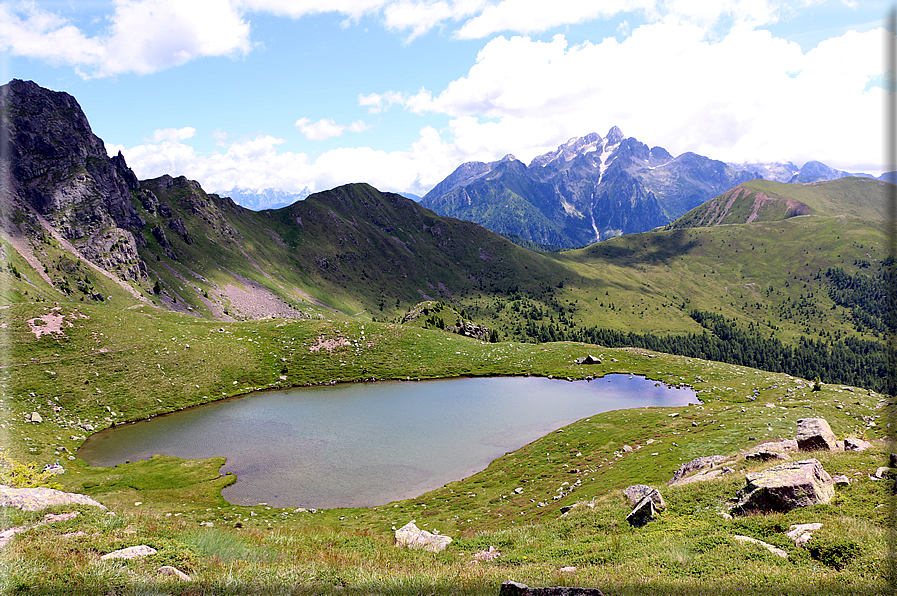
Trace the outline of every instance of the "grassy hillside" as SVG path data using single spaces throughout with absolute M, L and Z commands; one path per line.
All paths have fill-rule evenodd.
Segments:
M 693 209 L 669 225 L 669 230 L 705 226 L 777 221 L 802 215 L 833 216 L 850 216 L 872 221 L 884 221 L 886 217 L 885 195 L 886 183 L 868 178 L 848 177 L 830 181 L 802 184 L 788 184 L 758 179 L 741 184 L 721 195 Z
M 743 462 L 722 482 L 678 488 L 662 487 L 681 463 L 702 455 L 737 453 L 767 439 L 793 435 L 798 417 L 825 416 L 839 436 L 880 437 L 887 414 L 880 394 L 828 384 L 815 392 L 804 379 L 632 349 L 611 349 L 568 343 L 543 344 L 487 343 L 412 326 L 363 322 L 335 315 L 328 320 L 279 320 L 219 323 L 145 306 L 122 309 L 99 304 L 24 302 L 2 310 L 13 342 L 3 377 L 2 439 L 15 457 L 42 463 L 60 460 L 68 471 L 57 478 L 65 489 L 90 494 L 117 512 L 115 518 L 87 510 L 77 520 L 43 526 L 17 536 L 0 557 L 4 591 L 23 593 L 143 593 L 157 589 L 169 593 L 407 593 L 430 592 L 494 594 L 505 578 L 536 585 L 563 584 L 598 586 L 612 594 L 776 593 L 803 594 L 811 584 L 820 594 L 883 593 L 879 572 L 885 555 L 885 483 L 867 479 L 884 458 L 883 447 L 861 454 L 835 454 L 821 458 L 828 470 L 855 478 L 832 504 L 780 515 L 723 520 L 717 515 L 744 482 L 742 472 L 756 465 Z M 486 470 L 416 498 L 366 509 L 334 509 L 314 513 L 285 508 L 232 506 L 221 498 L 220 490 L 235 478 L 218 474 L 223 458 L 191 462 L 165 457 L 96 469 L 69 458 L 88 431 L 218 398 L 264 388 L 376 378 L 401 379 L 490 374 L 534 374 L 576 379 L 615 372 L 641 374 L 671 385 L 688 384 L 700 392 L 703 406 L 622 410 L 589 417 L 494 461 Z M 633 483 L 660 485 L 670 509 L 643 529 L 630 528 L 619 490 Z M 456 538 L 448 550 L 438 555 L 395 549 L 391 531 L 410 520 Z M 818 544 L 834 548 L 848 538 L 849 557 L 842 565 L 791 544 L 781 532 L 791 523 L 824 521 Z M 149 544 L 160 552 L 143 560 L 97 564 L 96 555 L 134 544 Z M 757 537 L 787 550 L 792 558 L 782 561 L 758 547 L 735 543 L 734 534 Z M 191 585 L 155 579 L 154 569 L 170 563 L 194 576 Z M 51 314 L 62 317 L 61 333 L 34 336 L 34 318 Z M 38 522 L 43 516 L 3 508 L 4 526 Z M 471 564 L 472 554 L 493 545 L 503 554 L 492 562 Z M 601 365 L 575 365 L 573 360 L 589 352 L 602 359 Z M 25 422 L 26 413 L 40 412 L 42 423 Z M 82 538 L 62 537 L 83 530 Z

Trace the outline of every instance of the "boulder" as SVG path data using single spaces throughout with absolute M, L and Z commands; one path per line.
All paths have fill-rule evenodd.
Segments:
M 440 552 L 445 549 L 452 540 L 450 537 L 432 533 L 418 529 L 413 520 L 401 528 L 395 531 L 395 542 L 397 547 L 405 547 L 433 552 Z
M 501 586 L 499 596 L 604 596 L 603 592 L 597 588 L 590 588 L 561 586 L 534 588 L 528 587 L 527 585 L 511 581 L 504 581 Z
M 575 360 L 575 364 L 582 365 L 601 364 L 601 360 L 591 355 L 580 357 Z
M 38 511 L 52 506 L 72 504 L 95 506 L 105 510 L 106 507 L 86 495 L 75 493 L 69 493 L 44 487 L 36 488 L 13 488 L 0 484 L 0 506 L 14 507 L 28 511 Z
M 837 443 L 836 438 L 830 427 L 829 423 L 824 418 L 807 418 L 798 420 L 797 441 L 798 448 L 802 451 L 811 451 L 818 450 L 833 451 L 837 450 Z
M 155 549 L 146 545 L 138 545 L 114 551 L 101 556 L 101 560 L 120 559 L 131 559 L 143 557 L 158 553 Z
M 735 507 L 743 513 L 751 513 L 775 511 L 786 512 L 798 507 L 803 507 L 830 501 L 834 494 L 834 484 L 832 478 L 823 468 L 819 461 L 814 459 L 785 463 L 746 476 L 747 486 L 739 492 L 739 501 Z
M 26 421 L 34 423 L 43 423 L 43 418 L 38 412 L 34 411 L 29 414 L 26 414 Z
M 653 501 L 655 507 L 659 509 L 665 509 L 666 505 L 658 489 L 645 485 L 631 485 L 622 491 L 627 498 L 631 507 L 635 507 L 643 498 L 648 497 Z
M 650 495 L 643 497 L 626 518 L 626 521 L 635 527 L 641 527 L 654 520 L 656 513 L 655 505 Z
M 713 455 L 711 456 L 705 456 L 696 458 L 682 465 L 674 474 L 668 484 L 672 485 L 677 484 L 689 473 L 706 468 L 712 467 L 728 459 L 725 455 Z
M 850 437 L 844 439 L 844 451 L 863 451 L 872 447 L 871 443 L 862 439 Z

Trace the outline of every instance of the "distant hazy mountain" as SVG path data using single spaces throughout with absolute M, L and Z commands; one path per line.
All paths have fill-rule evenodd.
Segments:
M 511 155 L 492 163 L 471 162 L 463 164 L 428 193 L 420 202 L 440 214 L 470 220 L 512 238 L 561 247 L 581 246 L 617 235 L 644 231 L 664 225 L 694 207 L 736 185 L 759 176 L 756 172 L 737 169 L 724 163 L 691 153 L 674 157 L 661 147 L 651 148 L 635 139 L 625 136 L 619 128 L 613 126 L 604 138 L 596 133 L 572 139 L 552 152 L 537 157 L 527 166 Z
M 257 211 L 267 209 L 276 209 L 288 206 L 309 196 L 312 193 L 306 188 L 298 193 L 292 193 L 281 190 L 271 188 L 258 190 L 239 188 L 234 189 L 220 193 L 223 196 L 228 196 L 236 203 L 244 207 Z

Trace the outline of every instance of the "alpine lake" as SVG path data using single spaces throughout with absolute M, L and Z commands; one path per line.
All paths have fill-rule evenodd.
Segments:
M 221 491 L 226 500 L 236 505 L 266 504 L 279 507 L 329 508 L 374 506 L 416 496 L 484 469 L 494 459 L 575 421 L 610 410 L 641 407 L 675 407 L 699 402 L 693 389 L 671 387 L 640 377 L 617 374 L 587 381 L 569 381 L 539 377 L 460 378 L 412 382 L 396 381 L 346 384 L 255 393 L 205 404 L 150 419 L 108 428 L 91 436 L 77 452 L 89 465 L 110 466 L 162 454 L 188 459 L 224 456 L 228 459 L 221 471 L 236 474 L 239 481 Z

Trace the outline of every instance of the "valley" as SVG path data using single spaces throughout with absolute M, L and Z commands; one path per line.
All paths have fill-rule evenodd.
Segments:
M 883 383 L 890 263 L 883 223 L 884 182 L 854 177 L 803 184 L 740 180 L 661 227 L 562 252 L 532 252 L 475 223 L 438 215 L 420 204 L 362 183 L 337 187 L 279 209 L 250 211 L 182 176 L 139 181 L 120 155 L 110 159 L 74 99 L 19 80 L 6 85 L 10 117 L 2 121 L 10 146 L 0 230 L 0 300 L 3 473 L 15 476 L 12 460 L 39 468 L 58 461 L 66 472 L 41 481 L 95 498 L 115 513 L 58 505 L 53 512 L 81 511 L 77 519 L 39 525 L 45 513 L 2 507 L 4 529 L 28 526 L 0 551 L 0 586 L 12 593 L 490 593 L 506 578 L 528 583 L 597 586 L 611 594 L 798 594 L 885 593 L 889 483 L 874 476 L 891 449 L 884 439 L 893 409 Z M 160 455 L 111 467 L 89 467 L 76 450 L 95 431 L 231 397 L 272 389 L 394 380 L 527 375 L 567 380 L 598 379 L 609 374 L 641 375 L 658 383 L 694 388 L 702 403 L 686 407 L 625 409 L 591 415 L 497 458 L 483 470 L 418 496 L 375 507 L 320 509 L 231 505 L 220 493 L 238 479 L 220 471 L 225 459 L 185 460 Z M 771 465 L 743 457 L 762 442 L 793 437 L 799 418 L 825 417 L 839 439 L 862 436 L 873 444 L 866 451 L 813 453 L 829 471 L 851 478 L 829 503 L 764 515 L 724 517 L 749 472 Z M 638 482 L 660 487 L 669 507 L 646 527 L 630 526 L 621 490 Z M 438 554 L 395 548 L 392 532 L 411 520 L 455 539 L 450 548 Z M 716 453 L 731 458 L 732 472 L 712 482 L 666 486 L 681 464 Z M 783 537 L 789 525 L 818 520 L 825 525 L 813 552 Z M 127 563 L 101 563 L 96 555 L 144 542 L 159 552 Z M 736 533 L 771 542 L 788 551 L 788 560 L 732 538 Z M 194 582 L 158 578 L 154 570 L 162 564 L 190 572 Z M 491 547 L 502 553 L 489 561 L 473 556 Z M 847 553 L 843 562 L 818 553 Z M 577 363 L 590 354 L 600 363 Z

